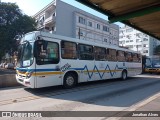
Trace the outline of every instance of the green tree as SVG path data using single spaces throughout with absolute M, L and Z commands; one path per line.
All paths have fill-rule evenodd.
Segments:
M 10 3 L 0 2 L 0 60 L 4 55 L 6 51 L 11 51 L 9 52 L 16 50 L 17 48 L 16 40 L 13 38 L 18 34 L 24 34 L 31 31 L 36 30 L 36 24 L 34 19 L 29 16 L 26 15 L 22 13 L 22 12 L 19 8 L 15 3 Z
M 160 55 L 160 45 L 158 46 L 154 49 L 154 54 L 156 55 Z

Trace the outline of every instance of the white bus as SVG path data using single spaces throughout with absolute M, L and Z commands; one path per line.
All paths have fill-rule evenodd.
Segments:
M 83 82 L 102 80 L 120 78 L 123 80 L 127 79 L 127 77 L 134 76 L 142 72 L 142 68 L 141 55 L 135 52 L 117 46 L 107 45 L 97 43 L 78 39 L 61 36 L 56 35 L 44 32 L 36 31 L 27 34 L 23 37 L 20 43 L 18 57 L 19 58 L 16 70 L 16 77 L 17 81 L 25 86 L 32 88 L 38 88 L 51 86 L 62 85 L 67 88 L 70 88 L 74 86 L 78 83 Z

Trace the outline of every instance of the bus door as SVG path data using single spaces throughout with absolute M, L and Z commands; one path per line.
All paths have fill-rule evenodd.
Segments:
M 62 84 L 61 77 L 60 64 L 59 45 L 58 40 L 54 40 L 54 43 L 46 40 L 50 38 L 45 38 L 45 40 L 40 40 L 36 41 L 36 59 L 36 86 L 37 88 L 42 87 L 51 86 L 60 85 Z M 52 40 L 53 42 L 53 39 Z

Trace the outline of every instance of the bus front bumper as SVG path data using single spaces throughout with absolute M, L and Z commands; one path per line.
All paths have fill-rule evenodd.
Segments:
M 32 87 L 30 80 L 31 79 L 28 79 L 25 77 L 18 74 L 16 74 L 16 78 L 17 82 L 27 87 L 33 88 Z
M 160 69 L 158 68 L 148 68 L 150 69 L 145 69 L 145 72 L 152 73 L 160 73 Z

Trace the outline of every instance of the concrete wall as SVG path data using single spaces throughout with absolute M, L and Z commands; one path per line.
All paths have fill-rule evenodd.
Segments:
M 19 82 L 18 84 L 15 77 L 15 74 L 6 74 L 4 75 L 0 75 L 0 88 L 7 87 L 11 87 L 20 86 Z
M 73 7 L 68 6 L 67 4 L 59 0 L 57 0 L 56 13 L 56 34 L 65 36 L 69 37 L 73 37 L 73 31 L 75 31 L 74 28 L 74 21 L 73 16 L 74 18 L 73 13 Z

